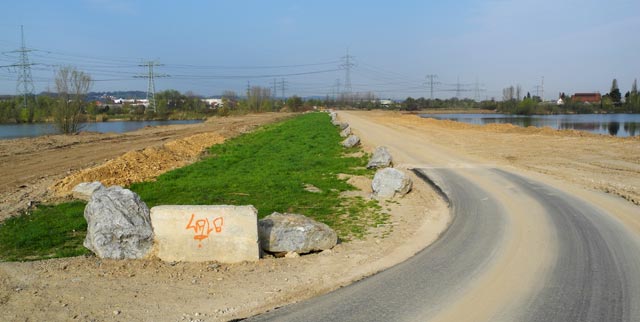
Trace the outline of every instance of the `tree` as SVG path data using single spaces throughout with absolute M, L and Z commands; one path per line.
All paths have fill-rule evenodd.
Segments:
M 301 98 L 296 95 L 293 96 L 287 99 L 286 104 L 290 111 L 295 112 L 300 111 L 303 105 L 303 102 Z
M 58 102 L 54 105 L 53 114 L 56 127 L 64 134 L 76 133 L 80 128 L 83 110 L 85 103 L 85 97 L 89 90 L 92 84 L 92 79 L 89 75 L 70 66 L 60 68 L 56 73 L 55 83 L 58 94 Z
M 617 83 L 617 79 L 613 78 L 611 89 L 609 95 L 614 104 L 618 104 L 621 102 L 621 98 L 622 96 Z
M 262 111 L 266 111 L 271 106 L 271 90 L 272 89 L 258 86 L 253 86 L 248 93 L 249 94 L 247 99 L 248 109 L 254 112 Z
M 411 97 L 408 97 L 403 103 L 403 109 L 410 111 L 418 110 L 418 106 L 416 100 Z
M 634 112 L 640 112 L 640 95 L 638 92 L 637 83 L 637 79 L 634 79 L 631 90 L 629 93 L 629 97 L 627 99 L 627 105 L 633 113 Z

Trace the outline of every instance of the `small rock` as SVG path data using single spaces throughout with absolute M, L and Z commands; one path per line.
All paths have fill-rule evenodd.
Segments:
M 284 257 L 287 258 L 299 258 L 300 256 L 301 255 L 296 252 L 287 252 Z
M 333 250 L 329 249 L 323 251 L 319 254 L 324 255 L 329 255 L 333 254 Z
M 376 147 L 376 149 L 367 165 L 367 169 L 382 168 L 389 167 L 392 163 L 392 157 L 387 148 L 383 146 Z
M 343 141 L 340 143 L 346 148 L 350 148 L 355 146 L 359 144 L 360 142 L 360 138 L 354 135 L 351 135 L 348 137 Z
M 304 189 L 306 191 L 314 193 L 320 193 L 323 191 L 313 185 L 309 184 L 305 184 Z
M 348 137 L 351 133 L 351 129 L 352 128 L 348 127 L 344 129 L 340 132 L 340 136 L 345 138 Z
M 77 185 L 72 189 L 72 194 L 74 198 L 89 201 L 94 192 L 100 189 L 106 188 L 98 180 L 94 182 L 84 182 Z
M 118 310 L 114 310 L 113 313 L 114 315 L 118 315 L 122 312 Z
M 372 182 L 372 189 L 374 193 L 374 196 L 382 198 L 392 198 L 397 195 L 401 197 L 407 194 L 412 189 L 412 182 L 403 171 L 392 168 L 385 168 L 377 171 Z

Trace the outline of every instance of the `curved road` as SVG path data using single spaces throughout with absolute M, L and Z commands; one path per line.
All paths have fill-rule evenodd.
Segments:
M 640 239 L 637 232 L 628 228 L 594 200 L 586 200 L 544 183 L 488 165 L 476 164 L 437 146 L 430 145 L 419 137 L 409 137 L 400 129 L 385 127 L 354 115 L 346 115 L 354 128 L 366 128 L 375 133 L 366 138 L 376 143 L 389 146 L 399 159 L 415 165 L 414 172 L 438 188 L 449 200 L 453 220 L 447 231 L 432 245 L 405 262 L 376 275 L 326 295 L 275 310 L 248 320 L 257 321 L 640 321 Z M 388 139 L 405 135 L 406 140 L 396 143 Z

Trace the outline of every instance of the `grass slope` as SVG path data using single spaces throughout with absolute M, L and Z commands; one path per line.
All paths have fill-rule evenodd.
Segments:
M 267 126 L 210 148 L 207 155 L 199 162 L 161 175 L 156 181 L 134 184 L 129 188 L 139 194 L 148 206 L 178 204 L 202 205 L 215 204 L 252 205 L 258 209 L 261 218 L 275 211 L 301 213 L 327 224 L 336 230 L 342 239 L 361 238 L 369 227 L 386 222 L 388 216 L 381 213 L 377 202 L 356 198 L 347 199 L 340 196 L 341 192 L 355 189 L 343 180 L 338 179 L 339 173 L 366 175 L 371 175 L 372 171 L 364 169 L 365 157 L 346 157 L 344 153 L 355 152 L 357 148 L 345 150 L 339 143 L 341 139 L 336 128 L 329 121 L 329 117 L 323 113 L 310 113 L 285 121 Z M 81 246 L 87 230 L 83 216 L 84 203 L 76 202 L 42 207 L 33 213 L 8 220 L 0 226 L 0 260 L 19 260 L 71 256 L 88 252 Z M 305 185 L 314 185 L 322 192 L 310 192 L 305 190 Z

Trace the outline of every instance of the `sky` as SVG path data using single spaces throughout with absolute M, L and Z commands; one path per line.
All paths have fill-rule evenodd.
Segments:
M 285 96 L 326 96 L 345 91 L 347 80 L 346 55 L 350 55 L 350 79 L 353 92 L 372 92 L 379 98 L 431 97 L 426 75 L 436 75 L 433 97 L 450 98 L 502 99 L 502 88 L 520 85 L 524 93 L 541 94 L 544 79 L 544 99 L 556 99 L 559 92 L 608 92 L 615 77 L 623 93 L 629 90 L 634 79 L 640 78 L 640 0 L 469 0 L 447 1 L 413 0 L 397 1 L 325 0 L 321 1 L 249 0 L 210 1 L 76 0 L 45 1 L 21 0 L 2 4 L 3 18 L 0 22 L 0 66 L 20 64 L 20 25 L 24 26 L 25 41 L 36 92 L 55 90 L 54 74 L 58 68 L 70 66 L 90 74 L 94 80 L 92 91 L 147 90 L 148 79 L 136 77 L 148 75 L 148 68 L 141 65 L 149 61 L 157 62 L 155 81 L 156 91 L 174 89 L 206 96 L 219 95 L 228 89 L 243 94 L 248 86 L 276 87 L 280 96 L 284 82 Z M 0 67 L 0 94 L 15 94 L 20 68 Z

